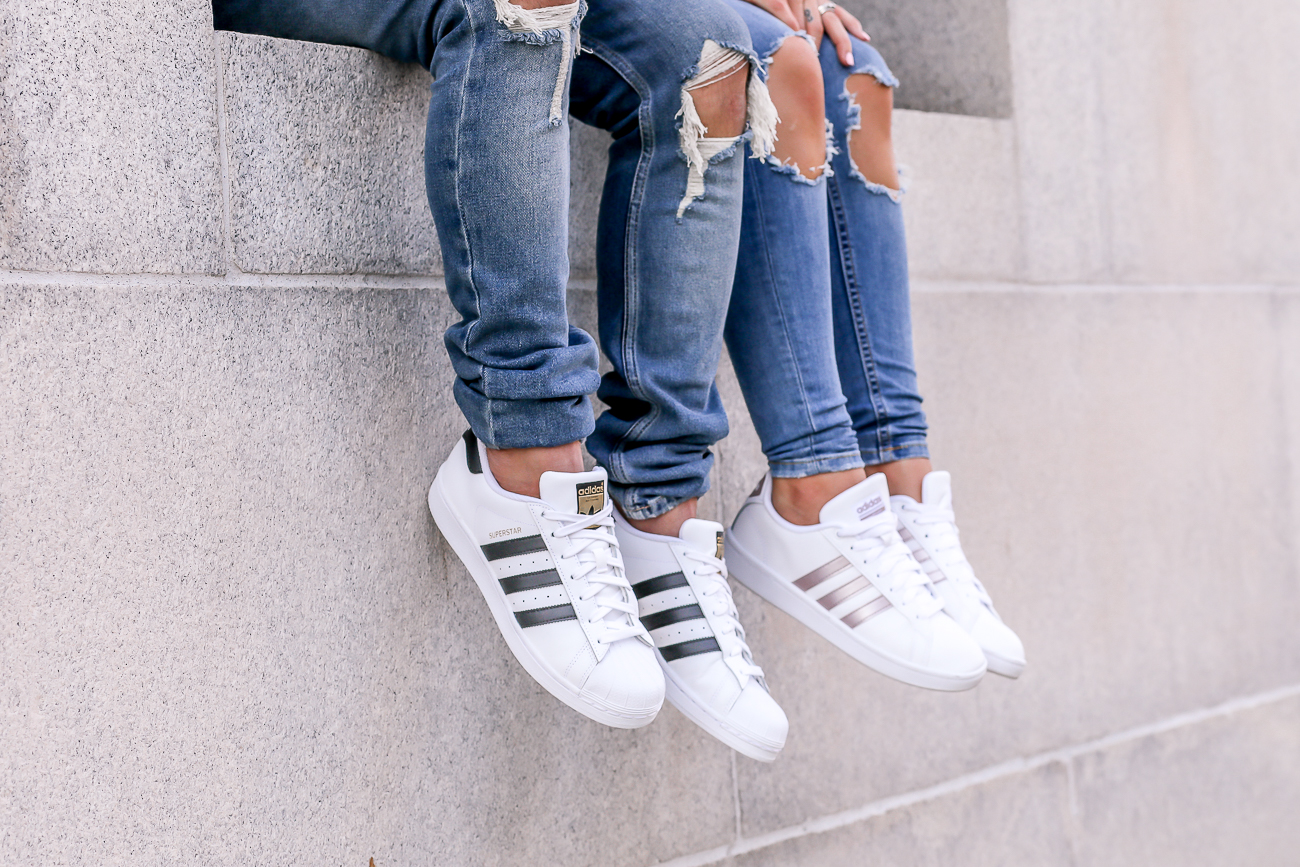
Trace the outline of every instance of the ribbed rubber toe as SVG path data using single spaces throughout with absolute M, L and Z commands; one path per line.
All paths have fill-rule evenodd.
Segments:
M 621 641 L 610 646 L 604 658 L 591 673 L 581 692 L 583 699 L 627 717 L 630 723 L 645 717 L 645 723 L 651 721 L 662 705 L 665 693 L 664 678 L 652 648 L 640 642 Z
M 752 681 L 742 693 L 727 715 L 728 724 L 749 736 L 750 740 L 769 748 L 774 752 L 779 752 L 786 740 L 789 724 L 784 712 L 770 694 Z

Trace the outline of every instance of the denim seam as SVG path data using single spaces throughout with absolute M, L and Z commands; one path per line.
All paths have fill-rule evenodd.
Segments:
M 798 357 L 790 337 L 789 318 L 781 302 L 781 293 L 773 291 L 777 302 L 776 307 L 780 320 L 782 337 L 786 341 L 788 357 Z M 765 273 L 769 275 L 776 273 L 776 266 L 772 260 L 766 232 L 759 232 L 759 239 L 761 246 L 760 254 L 764 258 L 766 266 Z M 755 196 L 754 202 L 757 218 L 760 224 L 766 223 L 762 196 Z M 796 363 L 794 373 L 800 395 L 806 393 L 805 383 L 800 366 Z M 816 430 L 816 424 L 807 406 L 807 401 L 803 401 L 808 431 Z M 815 450 L 816 444 L 811 433 L 803 438 L 810 452 Z
M 840 268 L 852 315 L 854 329 L 859 349 L 858 355 L 867 384 L 875 417 L 877 421 L 885 416 L 885 408 L 865 322 L 865 314 L 861 306 L 860 287 L 852 260 L 852 246 L 847 232 L 843 201 L 838 188 L 837 178 L 828 179 L 827 189 L 830 202 Z M 890 439 L 886 426 L 876 423 L 875 428 L 878 450 L 888 450 Z M 858 423 L 854 420 L 855 430 Z
M 466 329 L 464 344 L 468 348 L 471 344 L 476 327 L 481 321 L 482 301 L 475 274 L 474 259 L 474 249 L 469 240 L 461 194 L 461 175 L 456 171 L 453 196 L 457 214 L 457 221 L 466 253 L 467 264 L 466 271 L 469 285 L 473 295 L 475 319 Z M 474 10 L 470 3 L 464 3 L 464 13 L 470 29 L 469 52 L 460 83 L 459 108 L 453 157 L 456 165 L 460 165 L 460 157 L 466 112 L 467 84 L 477 51 L 478 27 L 474 18 Z M 487 385 L 488 367 L 476 359 L 479 381 L 485 405 L 484 415 L 487 428 L 486 442 L 495 444 L 494 406 Z
M 636 330 L 639 307 L 639 280 L 636 270 L 640 204 L 643 200 L 655 146 L 652 118 L 653 93 L 648 83 L 629 66 L 623 63 L 620 55 L 597 40 L 587 40 L 584 47 L 609 65 L 632 87 L 639 97 L 638 122 L 641 147 L 631 189 L 625 234 L 624 263 L 624 294 L 623 313 L 619 343 L 623 373 L 628 388 L 636 395 L 642 392 L 632 337 Z M 627 478 L 623 445 L 658 416 L 659 408 L 652 404 L 652 412 L 622 434 L 610 449 L 608 460 L 613 465 L 607 468 L 616 479 Z

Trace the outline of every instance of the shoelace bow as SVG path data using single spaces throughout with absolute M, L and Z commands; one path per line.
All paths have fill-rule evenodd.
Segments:
M 928 616 L 942 610 L 942 602 L 931 588 L 928 576 L 912 556 L 910 550 L 897 531 L 898 517 L 887 510 L 880 515 L 857 524 L 843 527 L 836 532 L 839 537 L 855 539 L 849 546 L 850 550 L 864 555 L 864 560 L 878 572 L 895 604 L 914 610 L 919 616 Z
M 738 614 L 727 578 L 725 562 L 717 558 L 691 549 L 685 549 L 681 553 L 688 559 L 699 564 L 703 568 L 693 571 L 696 581 L 692 582 L 697 591 L 697 597 L 702 607 L 707 606 L 709 614 L 720 627 L 723 633 L 718 638 L 729 636 L 735 640 L 726 641 L 723 651 L 733 669 L 741 678 L 752 677 L 762 682 L 763 670 L 754 663 L 745 638 L 744 630 L 738 619 Z
M 613 503 L 607 500 L 605 507 L 595 515 L 580 515 L 549 510 L 542 512 L 543 518 L 561 523 L 552 533 L 569 541 L 569 548 L 561 555 L 561 559 L 577 561 L 573 574 L 576 580 L 586 580 L 588 589 L 577 598 L 581 601 L 595 600 L 596 604 L 587 625 L 600 628 L 595 639 L 598 644 L 611 644 L 621 639 L 641 636 L 650 640 L 639 619 L 637 605 L 627 578 L 614 532 Z
M 961 545 L 950 494 L 946 494 L 938 503 L 930 504 L 918 503 L 914 506 L 908 503 L 905 507 L 916 515 L 915 523 L 932 528 L 926 535 L 932 541 L 931 552 L 950 579 L 974 594 L 979 602 L 991 607 L 991 598 L 976 577 Z

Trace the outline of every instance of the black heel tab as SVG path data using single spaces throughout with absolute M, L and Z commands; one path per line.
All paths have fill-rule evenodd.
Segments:
M 478 449 L 478 441 L 472 430 L 466 430 L 463 436 L 466 447 L 466 460 L 469 471 L 473 474 L 483 474 L 480 457 Z

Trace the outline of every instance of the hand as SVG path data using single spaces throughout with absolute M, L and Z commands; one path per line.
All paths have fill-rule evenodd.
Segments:
M 820 48 L 822 32 L 829 37 L 836 51 L 837 57 L 843 66 L 850 67 L 854 62 L 851 43 L 849 38 L 850 34 L 864 41 L 870 41 L 870 37 L 865 31 L 856 17 L 838 5 L 817 2 L 813 0 L 808 3 L 817 22 L 818 33 L 814 33 L 811 26 L 807 27 L 808 32 L 815 38 Z M 815 6 L 833 6 L 820 15 Z
M 745 0 L 773 15 L 792 29 L 806 31 L 813 39 L 819 48 L 823 35 L 829 36 L 842 66 L 853 66 L 853 59 L 849 34 L 865 41 L 871 40 L 856 17 L 837 5 L 819 14 L 817 7 L 826 4 L 811 0 Z

